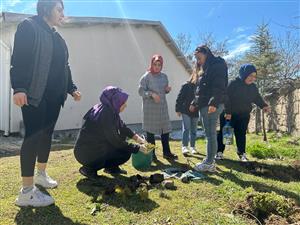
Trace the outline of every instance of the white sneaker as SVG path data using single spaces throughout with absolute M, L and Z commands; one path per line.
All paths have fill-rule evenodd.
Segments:
M 50 196 L 41 192 L 38 188 L 34 186 L 32 190 L 27 193 L 23 193 L 21 188 L 19 195 L 14 203 L 18 206 L 22 207 L 26 206 L 39 207 L 43 207 L 48 206 L 54 204 L 54 199 Z
M 196 151 L 195 147 L 190 147 L 191 153 L 192 154 L 197 154 L 197 149 Z
M 244 154 L 243 152 L 243 154 L 239 156 L 241 161 L 246 162 L 248 161 L 248 159 L 245 152 Z
M 197 163 L 195 167 L 194 166 L 194 170 L 201 172 L 207 171 L 208 172 L 216 172 L 216 168 L 215 163 L 211 164 L 208 164 L 203 162 L 201 163 Z
M 53 180 L 51 177 L 50 178 L 46 172 L 45 175 L 43 175 L 40 173 L 36 173 L 35 180 L 35 184 L 37 184 L 43 186 L 44 188 L 48 188 L 53 189 L 51 188 L 56 188 L 58 185 L 57 181 Z
M 221 152 L 217 152 L 217 156 L 216 154 L 215 159 L 219 160 L 223 160 L 224 158 L 223 153 Z
M 182 149 L 182 153 L 183 155 L 187 155 L 189 152 L 188 148 L 185 146 L 183 146 Z

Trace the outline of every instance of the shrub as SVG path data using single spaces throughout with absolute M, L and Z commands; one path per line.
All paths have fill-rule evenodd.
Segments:
M 266 217 L 270 216 L 272 214 L 278 215 L 283 217 L 286 218 L 293 212 L 293 209 L 294 203 L 290 200 L 284 197 L 273 192 L 269 193 L 256 193 L 252 195 L 251 195 L 250 199 L 249 199 L 251 203 L 250 204 L 251 208 L 258 214 L 263 215 Z
M 247 151 L 254 157 L 261 159 L 270 158 L 279 158 L 279 156 L 275 149 L 270 146 L 265 145 L 267 144 L 261 143 L 255 143 L 251 145 L 250 144 L 247 148 Z

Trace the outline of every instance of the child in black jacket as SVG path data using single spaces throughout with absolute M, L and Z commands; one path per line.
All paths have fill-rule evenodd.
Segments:
M 182 151 L 183 155 L 187 155 L 187 153 L 189 153 L 188 145 L 190 141 L 190 149 L 192 154 L 198 153 L 197 152 L 195 146 L 196 136 L 198 121 L 199 114 L 198 110 L 194 112 L 190 112 L 189 108 L 192 101 L 194 100 L 195 96 L 196 87 L 196 83 L 199 77 L 198 76 L 198 72 L 194 71 L 189 81 L 183 84 L 179 93 L 176 100 L 176 104 L 175 108 L 176 112 L 179 117 L 182 117 Z
M 258 89 L 254 83 L 256 79 L 257 73 L 255 66 L 251 64 L 245 64 L 240 67 L 239 76 L 229 84 L 227 91 L 228 96 L 228 100 L 225 105 L 225 111 L 221 114 L 220 119 L 220 131 L 218 134 L 218 151 L 216 159 L 223 159 L 223 153 L 225 146 L 222 139 L 223 139 L 222 130 L 226 122 L 226 120 L 230 120 L 230 124 L 234 129 L 234 133 L 236 140 L 237 149 L 237 153 L 239 157 L 242 161 L 247 161 L 247 158 L 245 150 L 246 142 L 246 133 L 248 125 L 250 118 L 250 114 L 252 110 L 252 104 L 255 104 L 265 111 L 269 111 L 269 108 L 259 93 Z

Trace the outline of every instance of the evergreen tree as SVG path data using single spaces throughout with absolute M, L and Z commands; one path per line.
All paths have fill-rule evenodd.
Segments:
M 273 39 L 269 31 L 268 24 L 264 23 L 257 26 L 257 30 L 251 41 L 253 43 L 249 51 L 246 55 L 247 60 L 255 65 L 257 69 L 257 85 L 260 91 L 263 96 L 270 90 L 274 87 L 279 86 L 279 80 L 277 76 L 277 72 L 279 71 L 279 56 L 275 49 Z M 264 137 L 264 141 L 267 141 L 264 119 L 264 112 L 261 116 L 261 110 L 256 107 L 256 133 L 263 130 Z M 261 120 L 262 122 L 262 128 L 261 125 Z

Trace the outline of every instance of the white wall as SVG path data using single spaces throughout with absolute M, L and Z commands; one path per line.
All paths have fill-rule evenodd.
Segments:
M 121 115 L 124 121 L 129 124 L 134 123 L 140 123 L 142 119 L 141 109 L 142 103 L 141 97 L 137 94 L 139 79 L 144 73 L 149 64 L 152 55 L 158 53 L 163 55 L 165 62 L 163 71 L 168 75 L 170 84 L 174 90 L 168 95 L 169 111 L 171 120 L 179 120 L 175 113 L 175 103 L 177 95 L 182 84 L 187 80 L 189 75 L 182 65 L 167 46 L 157 31 L 149 27 L 135 27 L 123 26 L 100 25 L 91 27 L 71 28 L 61 30 L 62 35 L 66 40 L 69 47 L 70 55 L 70 63 L 73 74 L 73 78 L 83 95 L 82 101 L 78 103 L 73 102 L 71 98 L 68 99 L 64 108 L 61 113 L 56 129 L 64 129 L 80 127 L 83 115 L 90 107 L 99 101 L 98 98 L 100 92 L 106 85 L 114 85 L 120 87 L 130 95 L 126 111 Z
M 188 74 L 184 67 L 176 58 L 174 54 L 167 46 L 157 31 L 151 27 L 147 26 L 139 26 L 139 27 L 124 25 L 119 26 L 106 24 L 87 27 L 60 28 L 59 31 L 66 41 L 69 48 L 70 58 L 70 64 L 74 81 L 83 95 L 82 102 L 74 102 L 70 95 L 61 113 L 55 130 L 74 129 L 80 127 L 83 116 L 90 107 L 99 102 L 98 98 L 101 90 L 108 85 L 112 85 L 120 87 L 130 95 L 127 109 L 121 116 L 127 124 L 140 123 L 142 119 L 141 109 L 142 103 L 141 97 L 137 94 L 139 80 L 148 67 L 152 55 L 158 53 L 163 55 L 164 59 L 164 66 L 163 71 L 168 75 L 170 84 L 172 91 L 168 96 L 169 111 L 171 120 L 178 120 L 175 114 L 175 101 L 182 83 L 188 79 Z M 19 109 L 13 107 L 13 119 L 14 127 L 17 128 L 21 119 Z
M 9 130 L 9 125 L 8 121 L 10 111 L 9 108 L 9 100 L 10 96 L 9 95 L 10 87 L 9 83 L 8 76 L 9 71 L 8 71 L 10 63 L 10 58 L 9 49 L 2 38 L 0 40 L 0 60 L 1 58 L 0 67 L 0 130 L 7 131 Z
M 11 52 L 7 47 L 11 49 L 13 48 L 13 42 L 14 34 L 16 30 L 16 26 L 1 26 L 0 31 L 1 35 L 1 39 L 6 47 L 1 46 L 2 53 L 0 61 L 1 65 L 0 78 L 0 118 L 2 118 L 0 129 L 4 131 L 7 126 L 7 120 L 8 116 L 5 114 L 10 113 L 10 120 L 9 122 L 10 132 L 18 132 L 20 128 L 21 112 L 20 108 L 13 104 L 12 94 L 12 90 L 10 90 L 10 76 L 9 72 L 10 68 L 10 57 Z M 9 102 L 11 102 L 10 109 L 9 108 Z

